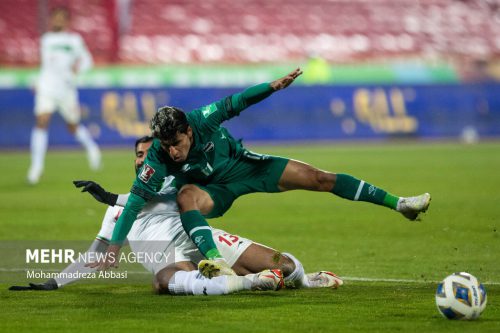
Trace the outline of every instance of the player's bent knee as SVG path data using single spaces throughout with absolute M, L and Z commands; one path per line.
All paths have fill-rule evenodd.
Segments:
M 181 211 L 184 211 L 197 208 L 196 207 L 196 203 L 197 187 L 193 185 L 184 185 L 179 192 L 177 196 L 177 202 Z
M 41 115 L 36 118 L 36 127 L 44 129 L 48 128 L 48 127 L 50 120 L 50 115 Z
M 334 183 L 335 175 L 327 172 L 312 168 L 311 167 L 306 174 L 309 190 L 318 191 L 330 191 L 333 187 Z
M 295 264 L 292 259 L 284 255 L 281 255 L 280 262 L 280 268 L 284 276 L 287 276 L 291 274 L 295 269 Z
M 209 194 L 195 185 L 189 184 L 183 186 L 179 192 L 177 196 L 177 203 L 179 207 L 180 213 L 192 210 L 199 210 L 204 214 L 209 213 L 212 209 L 214 204 Z
M 77 124 L 67 124 L 67 128 L 68 130 L 71 134 L 75 134 L 77 130 L 77 126 L 78 128 Z
M 318 187 L 318 191 L 331 191 L 335 184 L 336 176 L 335 174 L 319 170 L 316 170 L 315 174 L 316 182 Z

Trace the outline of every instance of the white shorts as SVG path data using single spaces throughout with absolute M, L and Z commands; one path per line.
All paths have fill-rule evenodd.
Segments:
M 76 89 L 65 89 L 65 91 L 58 94 L 45 93 L 41 91 L 37 91 L 35 98 L 35 106 L 34 111 L 36 116 L 47 113 L 53 113 L 57 110 L 68 124 L 79 124 L 81 117 L 78 100 L 78 93 Z
M 204 258 L 190 238 L 185 232 L 182 226 L 179 215 L 176 214 L 170 217 L 162 215 L 147 215 L 145 218 L 137 219 L 129 233 L 127 239 L 132 251 L 137 254 L 141 253 L 150 260 L 141 261 L 144 267 L 149 271 L 155 274 L 162 269 L 172 264 L 179 262 L 187 261 L 197 264 Z M 230 234 L 220 229 L 212 229 L 214 241 L 221 254 L 227 261 L 230 266 L 233 266 L 246 249 L 252 244 L 251 240 L 235 235 Z
M 219 229 L 212 229 L 213 239 L 219 251 L 226 261 L 232 267 L 243 253 L 253 242 L 246 238 L 236 235 L 230 234 L 223 230 Z M 206 259 L 184 231 L 176 243 L 175 262 L 188 261 L 198 264 L 201 260 Z

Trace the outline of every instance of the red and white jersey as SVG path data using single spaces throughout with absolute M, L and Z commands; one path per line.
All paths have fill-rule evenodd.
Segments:
M 133 252 L 152 253 L 165 252 L 165 257 L 174 254 L 170 262 L 141 262 L 146 269 L 155 274 L 169 264 L 175 262 L 189 261 L 196 264 L 204 258 L 197 248 L 183 229 L 176 200 L 177 191 L 173 185 L 174 177 L 166 177 L 161 189 L 156 197 L 147 204 L 136 219 L 127 237 L 127 241 Z M 251 245 L 252 241 L 237 235 L 231 234 L 219 229 L 213 229 L 212 233 L 215 244 L 230 266 L 234 264 L 246 249 Z M 121 206 L 108 207 L 104 217 L 101 228 L 97 236 L 98 239 L 110 240 L 116 223 L 123 210 Z
M 142 223 L 146 220 L 150 220 L 153 218 L 157 221 L 165 220 L 169 219 L 170 223 L 176 222 L 174 223 L 179 225 L 171 228 L 177 230 L 177 229 L 182 230 L 182 228 L 178 206 L 176 202 L 177 189 L 173 186 L 174 177 L 170 176 L 165 178 L 161 188 L 157 193 L 157 196 L 150 200 L 138 215 L 133 227 L 137 228 L 137 225 Z M 101 229 L 96 237 L 110 241 L 114 228 L 116 222 L 122 213 L 124 207 L 117 205 L 112 207 L 108 207 L 103 219 Z

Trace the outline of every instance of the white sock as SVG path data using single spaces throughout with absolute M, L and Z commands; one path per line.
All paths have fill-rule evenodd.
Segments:
M 293 272 L 289 275 L 284 278 L 285 284 L 287 286 L 293 286 L 296 288 L 304 287 L 308 287 L 309 285 L 303 266 L 300 261 L 291 254 L 289 253 L 281 253 L 285 256 L 289 258 L 294 262 L 295 266 L 295 268 Z
M 44 167 L 44 162 L 48 144 L 48 133 L 46 129 L 43 129 L 36 127 L 32 129 L 30 146 L 31 148 L 31 164 L 28 176 L 29 181 L 33 183 L 39 182 L 37 181 L 43 171 Z
M 89 163 L 91 169 L 96 170 L 100 168 L 101 158 L 100 150 L 86 127 L 82 125 L 78 125 L 75 133 L 75 137 L 78 142 L 83 145 L 87 152 Z
M 251 280 L 241 276 L 220 276 L 209 279 L 200 274 L 198 270 L 192 271 L 178 271 L 170 278 L 168 289 L 172 295 L 220 295 L 227 294 L 243 290 L 251 290 Z
M 84 267 L 88 263 L 79 259 L 74 261 L 75 262 L 67 266 L 61 273 L 63 273 L 62 275 L 58 275 L 55 279 L 59 287 L 61 287 L 81 279 L 77 276 L 86 273 L 91 273 L 96 271 L 96 268 Z M 85 255 L 81 255 L 85 258 L 90 258 L 89 253 L 105 253 L 108 245 L 102 241 L 96 239 L 87 251 Z

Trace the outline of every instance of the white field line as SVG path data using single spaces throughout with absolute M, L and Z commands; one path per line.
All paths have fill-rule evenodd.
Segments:
M 434 280 L 427 280 L 407 279 L 385 278 L 356 277 L 344 276 L 343 275 L 342 279 L 346 281 L 376 282 L 383 282 L 406 283 L 411 283 L 430 284 L 428 283 L 436 284 L 442 281 Z M 16 268 L 0 268 L 0 272 L 22 272 L 30 270 L 34 270 L 38 271 L 41 269 Z M 152 273 L 145 271 L 126 271 L 130 274 L 148 275 Z M 483 284 L 488 285 L 500 285 L 500 281 L 482 281 Z M 48 272 L 60 272 L 60 270 L 52 269 L 43 269 L 43 271 Z
M 343 280 L 348 281 L 352 281 L 375 282 L 383 282 L 406 283 L 423 283 L 421 284 L 431 283 L 436 284 L 442 281 L 443 280 L 425 280 L 407 279 L 385 278 L 380 278 L 358 277 L 349 277 L 345 276 L 347 277 L 341 277 Z M 500 281 L 481 281 L 483 284 L 488 285 L 500 285 Z

